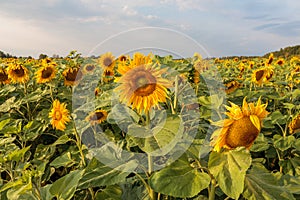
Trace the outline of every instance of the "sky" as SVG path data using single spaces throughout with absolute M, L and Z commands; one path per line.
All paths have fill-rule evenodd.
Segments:
M 216 57 L 242 55 L 263 55 L 271 51 L 278 50 L 287 46 L 292 46 L 300 44 L 300 0 L 242 0 L 132 0 L 17 0 L 0 0 L 0 51 L 18 56 L 30 56 L 37 57 L 41 54 L 66 56 L 72 50 L 76 50 L 84 56 L 99 55 L 109 51 L 116 55 L 137 51 L 176 55 L 184 57 L 190 57 L 197 51 L 205 57 Z

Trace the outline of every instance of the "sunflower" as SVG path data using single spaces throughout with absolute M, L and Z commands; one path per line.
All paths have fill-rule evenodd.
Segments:
M 87 73 L 93 72 L 96 68 L 97 67 L 93 64 L 86 64 L 83 69 L 84 72 Z
M 43 83 L 50 82 L 55 76 L 57 71 L 55 67 L 56 66 L 51 65 L 47 65 L 42 67 L 36 72 L 36 82 L 39 83 Z
M 15 63 L 10 63 L 8 67 L 7 74 L 8 74 L 8 78 L 14 83 L 26 83 L 29 79 L 29 71 L 26 67 L 21 64 Z
M 266 64 L 268 66 L 273 62 L 274 58 L 274 56 L 272 52 L 269 56 L 267 61 Z
M 115 64 L 115 58 L 112 54 L 111 52 L 108 52 L 100 56 L 99 62 L 100 66 L 102 66 L 104 68 L 110 67 L 113 68 Z
M 128 61 L 130 62 L 128 63 L 124 63 L 126 62 L 120 63 L 120 65 L 118 67 L 118 72 L 122 75 L 123 75 L 133 68 L 137 67 L 138 66 L 149 64 L 151 64 L 153 63 L 152 58 L 153 58 L 153 54 L 151 54 L 151 53 L 146 56 L 144 54 L 137 52 L 135 54 L 134 52 L 133 59 Z
M 158 107 L 159 102 L 166 102 L 167 94 L 167 88 L 172 84 L 166 79 L 160 77 L 164 74 L 167 69 L 156 69 L 153 65 L 149 64 L 144 64 L 135 67 L 126 72 L 123 76 L 118 79 L 118 82 L 121 84 L 115 90 L 120 92 L 120 101 L 127 104 L 129 106 L 131 105 L 133 109 L 137 109 L 140 114 L 143 110 L 147 114 L 151 107 Z
M 245 97 L 241 108 L 235 104 L 231 103 L 231 107 L 227 106 L 226 105 L 226 109 L 230 112 L 226 112 L 226 115 L 230 118 L 217 122 L 215 122 L 214 125 L 222 127 L 216 131 L 212 136 L 213 140 L 211 144 L 214 146 L 214 150 L 219 152 L 222 147 L 228 149 L 233 149 L 240 146 L 245 146 L 248 150 L 251 147 L 261 130 L 262 124 L 262 119 L 266 117 L 269 114 L 266 110 L 267 104 L 261 104 L 261 99 L 259 98 L 256 104 L 252 103 L 247 103 Z
M 53 127 L 54 128 L 58 130 L 64 131 L 66 128 L 66 123 L 70 121 L 69 115 L 69 111 L 67 110 L 66 105 L 65 103 L 60 103 L 59 100 L 55 100 L 53 103 L 53 106 L 50 113 L 49 114 L 49 118 L 51 118 L 51 123 Z
M 80 69 L 76 67 L 77 68 L 68 68 L 64 70 L 62 74 L 64 77 L 64 85 L 68 86 L 72 86 L 77 84 L 78 82 L 79 81 L 80 81 L 83 76 L 83 74 Z
M 101 89 L 98 87 L 96 88 L 95 88 L 94 92 L 95 96 L 97 96 L 101 93 Z
M 93 112 L 92 112 L 87 116 L 85 120 L 89 122 L 93 125 L 95 125 L 101 123 L 105 121 L 107 117 L 107 111 L 103 110 L 97 110 Z
M 121 62 L 126 62 L 128 60 L 128 56 L 124 55 L 120 55 L 122 56 L 119 56 L 118 61 Z
M 293 118 L 293 119 L 289 125 L 289 130 L 290 134 L 294 134 L 296 132 L 300 131 L 300 114 L 297 115 L 297 116 Z
M 285 62 L 286 61 L 282 58 L 281 58 L 277 60 L 276 63 L 278 65 L 282 66 Z
M 9 80 L 8 75 L 5 69 L 1 68 L 0 69 L 0 84 L 9 84 L 10 82 L 10 78 Z
M 264 68 L 260 68 L 262 69 L 258 69 L 253 72 L 252 77 L 252 82 L 257 83 L 255 84 L 261 85 L 264 81 L 265 83 L 267 72 L 268 71 Z
M 107 68 L 103 71 L 102 78 L 103 76 L 103 81 L 106 83 L 114 79 L 114 70 L 111 68 Z
M 226 94 L 232 93 L 233 92 L 240 87 L 240 83 L 234 80 L 235 81 L 230 81 L 229 83 L 225 84 L 226 88 L 225 90 Z

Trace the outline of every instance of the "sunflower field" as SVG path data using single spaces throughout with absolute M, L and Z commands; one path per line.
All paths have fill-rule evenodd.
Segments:
M 276 57 L 271 53 L 267 57 L 203 59 L 197 52 L 189 58 L 175 59 L 171 56 L 147 55 L 137 52 L 132 55 L 122 55 L 116 58 L 110 51 L 96 58 L 83 57 L 75 51 L 63 58 L 46 58 L 42 59 L 22 58 L 0 58 L 0 199 L 7 200 L 97 199 L 101 200 L 136 199 L 165 200 L 186 199 L 190 200 L 215 199 L 283 200 L 300 199 L 300 57 Z

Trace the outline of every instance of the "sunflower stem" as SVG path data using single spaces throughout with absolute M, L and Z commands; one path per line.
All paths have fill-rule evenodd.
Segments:
M 27 111 L 28 115 L 28 120 L 31 121 L 32 121 L 32 116 L 29 104 L 30 103 L 26 102 Z M 28 84 L 24 83 L 24 96 L 27 97 L 27 85 Z
M 74 129 L 76 141 L 76 144 L 79 150 L 83 166 L 86 166 L 85 158 L 82 150 L 81 140 L 78 133 L 76 128 L 74 124 L 72 125 L 74 125 Z
M 215 189 L 216 181 L 217 180 L 213 179 L 211 180 L 211 184 L 209 192 L 209 200 L 214 200 L 215 198 Z
M 175 80 L 175 84 L 174 99 L 174 111 L 176 111 L 177 105 L 178 91 L 178 77 L 176 74 Z

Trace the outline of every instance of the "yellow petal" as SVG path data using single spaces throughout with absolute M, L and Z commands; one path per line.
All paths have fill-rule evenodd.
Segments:
M 253 124 L 259 131 L 260 133 L 261 129 L 261 123 L 258 117 L 259 116 L 254 115 L 250 115 L 250 119 Z

